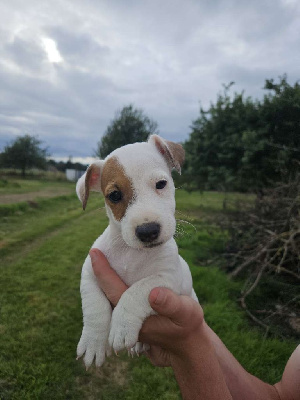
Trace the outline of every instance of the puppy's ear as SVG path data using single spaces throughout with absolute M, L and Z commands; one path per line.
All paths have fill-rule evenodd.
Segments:
M 86 172 L 78 181 L 76 187 L 76 191 L 79 198 L 83 205 L 83 209 L 85 210 L 89 196 L 89 191 L 94 191 L 101 192 L 101 173 L 104 162 L 101 160 L 91 164 L 88 168 Z
M 159 135 L 154 134 L 149 137 L 148 142 L 149 143 L 156 146 L 157 150 L 161 153 L 166 160 L 171 169 L 175 168 L 181 175 L 181 168 L 184 162 L 185 156 L 185 152 L 182 145 L 169 141 L 162 139 Z

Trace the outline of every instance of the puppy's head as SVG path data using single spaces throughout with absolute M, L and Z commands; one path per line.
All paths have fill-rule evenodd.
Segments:
M 90 165 L 85 174 L 79 179 L 76 189 L 79 198 L 82 202 L 84 210 L 88 200 L 90 190 L 102 192 L 105 198 L 106 209 L 110 221 L 120 229 L 122 236 L 127 245 L 134 248 L 151 248 L 167 242 L 175 234 L 175 189 L 171 174 L 173 168 L 180 172 L 184 157 L 184 151 L 181 145 L 164 140 L 157 135 L 151 135 L 147 143 L 136 143 L 119 148 L 110 154 L 105 160 L 101 160 Z

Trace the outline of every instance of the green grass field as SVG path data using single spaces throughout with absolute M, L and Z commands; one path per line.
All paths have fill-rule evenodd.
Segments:
M 81 361 L 76 361 L 76 346 L 81 333 L 82 319 L 79 288 L 81 267 L 92 243 L 107 225 L 103 198 L 93 195 L 85 212 L 81 210 L 80 203 L 74 194 L 59 195 L 57 190 L 58 196 L 49 198 L 36 198 L 34 204 L 3 204 L 0 208 L 0 255 L 1 259 L 0 286 L 0 400 L 51 399 L 179 399 L 180 395 L 171 370 L 155 368 L 143 357 L 132 359 L 123 354 L 118 357 L 111 357 L 99 371 L 92 367 L 87 373 Z M 222 232 L 214 223 L 214 216 L 223 211 L 224 195 L 217 193 L 188 193 L 177 189 L 179 232 L 177 240 L 181 255 L 188 261 L 192 271 L 195 289 L 204 308 L 207 321 L 248 371 L 271 383 L 280 379 L 283 367 L 297 343 L 266 337 L 264 333 L 251 325 L 234 300 L 240 287 L 239 283 L 230 281 L 217 265 L 205 267 L 206 261 L 221 252 L 226 239 L 226 232 Z M 10 192 L 13 196 L 18 189 L 24 193 L 49 191 L 49 187 L 46 182 L 27 181 L 24 188 L 22 180 L 14 189 L 12 180 Z M 252 201 L 248 196 L 226 194 L 226 208 L 232 210 L 242 202 Z M 0 205 L 2 197 L 8 193 L 0 188 Z M 69 185 L 70 194 L 75 185 Z

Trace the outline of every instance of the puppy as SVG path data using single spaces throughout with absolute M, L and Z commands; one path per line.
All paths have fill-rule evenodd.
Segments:
M 84 361 L 87 368 L 95 361 L 96 366 L 101 366 L 112 348 L 116 352 L 124 348 L 142 352 L 147 347 L 138 342 L 138 335 L 144 320 L 154 312 L 148 302 L 149 292 L 156 287 L 168 287 L 176 293 L 190 296 L 198 301 L 192 286 L 192 280 L 188 264 L 179 256 L 177 246 L 173 237 L 175 230 L 175 189 L 170 170 L 175 169 L 180 173 L 184 157 L 184 151 L 181 145 L 163 139 L 157 135 L 152 135 L 147 142 L 130 144 L 113 151 L 106 159 L 95 162 L 88 167 L 87 171 L 77 182 L 76 190 L 85 210 L 90 191 L 102 192 L 105 198 L 105 206 L 109 221 L 109 226 L 91 247 L 100 249 L 105 255 L 113 268 L 129 287 L 124 293 L 113 311 L 110 303 L 98 285 L 92 269 L 90 255 L 86 259 L 83 266 L 80 287 L 82 299 L 83 319 L 84 324 L 81 337 L 77 349 L 78 358 L 85 354 Z

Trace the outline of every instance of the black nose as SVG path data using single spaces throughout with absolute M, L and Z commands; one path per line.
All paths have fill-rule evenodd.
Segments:
M 160 231 L 160 226 L 158 223 L 152 222 L 150 223 L 146 223 L 136 227 L 136 228 L 135 232 L 137 237 L 143 242 L 149 243 L 157 239 L 159 235 Z

